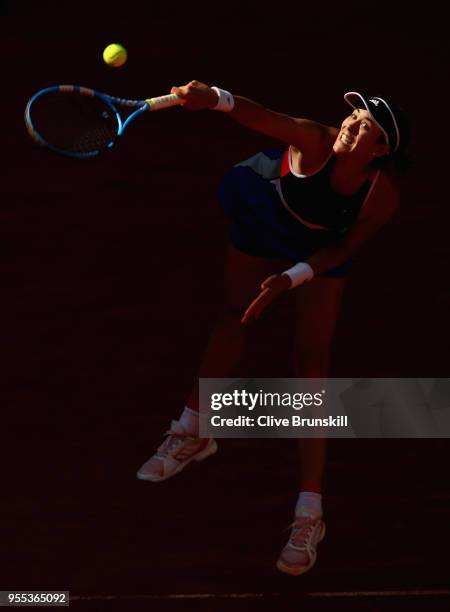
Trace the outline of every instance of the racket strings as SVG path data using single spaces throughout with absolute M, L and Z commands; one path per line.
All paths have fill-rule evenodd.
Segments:
M 72 142 L 72 152 L 87 152 L 97 150 L 101 150 L 108 147 L 114 140 L 117 134 L 117 129 L 113 129 L 97 126 L 92 126 L 87 130 L 80 134 L 79 137 Z
M 30 118 L 34 128 L 41 138 L 54 148 L 70 153 L 90 153 L 108 148 L 117 136 L 119 125 L 116 113 L 107 103 L 97 97 L 82 95 L 75 92 L 51 92 L 36 99 L 30 109 Z

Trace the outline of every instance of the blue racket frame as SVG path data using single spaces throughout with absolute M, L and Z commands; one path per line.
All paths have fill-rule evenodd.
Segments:
M 35 142 L 50 149 L 55 152 L 64 156 L 83 159 L 97 156 L 105 150 L 111 149 L 130 123 L 143 113 L 180 104 L 178 97 L 172 94 L 151 99 L 145 100 L 133 100 L 114 97 L 80 85 L 58 85 L 45 88 L 37 92 L 31 97 L 26 106 L 25 113 L 25 121 L 28 132 Z M 31 118 L 31 109 L 34 102 L 43 95 L 56 92 L 71 93 L 77 93 L 87 96 L 96 97 L 102 100 L 114 114 L 117 121 L 117 133 L 105 149 L 82 153 L 70 152 L 56 147 L 48 142 L 36 131 Z M 137 109 L 123 121 L 118 111 L 116 106 L 128 107 Z

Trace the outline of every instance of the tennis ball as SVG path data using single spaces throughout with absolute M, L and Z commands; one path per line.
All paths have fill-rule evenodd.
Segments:
M 121 66 L 126 62 L 127 58 L 127 51 L 122 45 L 115 43 L 109 45 L 104 49 L 103 54 L 103 59 L 107 65 L 112 67 L 117 68 Z

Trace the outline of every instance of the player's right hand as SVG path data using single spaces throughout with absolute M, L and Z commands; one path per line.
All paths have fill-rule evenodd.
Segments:
M 189 110 L 201 110 L 213 108 L 218 102 L 218 97 L 215 91 L 205 84 L 195 80 L 194 80 L 183 86 L 177 87 L 176 86 L 172 87 L 171 92 L 181 98 L 182 102 L 181 106 Z

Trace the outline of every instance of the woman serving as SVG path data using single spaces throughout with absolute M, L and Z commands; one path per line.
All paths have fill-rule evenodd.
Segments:
M 222 313 L 210 339 L 198 374 L 198 378 L 224 378 L 231 375 L 243 354 L 248 323 L 260 316 L 263 310 L 281 294 L 287 291 L 293 292 L 297 310 L 295 336 L 295 375 L 300 378 L 324 378 L 328 376 L 330 352 L 346 279 L 354 255 L 392 216 L 400 205 L 393 169 L 403 156 L 409 133 L 403 112 L 386 98 L 365 96 L 354 91 L 343 96 L 352 109 L 339 128 L 274 112 L 250 100 L 195 80 L 184 86 L 171 88 L 188 110 L 212 109 L 225 112 L 235 121 L 284 143 L 280 148 L 262 152 L 234 166 L 220 184 L 219 201 L 231 222 L 230 241 L 225 272 L 225 298 Z M 316 547 L 325 534 L 321 492 L 325 460 L 326 438 L 300 439 L 300 488 L 291 535 L 277 562 L 278 570 L 298 576 L 310 569 L 316 560 Z M 198 438 L 198 385 L 197 380 L 179 420 L 173 420 L 167 437 L 157 451 L 138 471 L 138 478 L 155 482 L 165 480 L 179 472 L 193 460 L 202 460 L 217 450 L 216 440 Z

